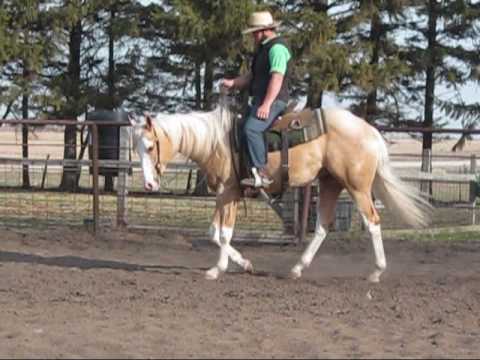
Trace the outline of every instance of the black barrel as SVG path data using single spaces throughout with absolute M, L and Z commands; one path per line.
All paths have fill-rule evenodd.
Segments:
M 128 114 L 123 111 L 96 110 L 87 114 L 86 120 L 99 123 L 98 129 L 99 153 L 99 160 L 119 160 L 119 148 L 120 126 L 101 126 L 101 122 L 128 122 Z M 118 176 L 118 168 L 99 167 L 99 174 L 103 176 L 113 177 Z M 92 154 L 91 147 L 89 147 L 89 159 L 92 160 Z M 90 168 L 90 175 L 92 172 L 92 168 Z

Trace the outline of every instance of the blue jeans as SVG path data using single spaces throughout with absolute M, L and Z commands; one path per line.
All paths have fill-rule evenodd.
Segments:
M 265 131 L 271 126 L 273 122 L 285 109 L 287 105 L 284 101 L 279 100 L 275 100 L 271 106 L 268 119 L 259 119 L 256 114 L 260 104 L 254 103 L 247 111 L 247 116 L 244 124 L 242 133 L 248 149 L 248 152 L 252 165 L 258 169 L 261 169 L 265 167 L 267 162 L 267 152 L 264 135 Z

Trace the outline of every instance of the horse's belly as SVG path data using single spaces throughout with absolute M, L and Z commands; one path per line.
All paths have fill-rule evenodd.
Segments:
M 321 169 L 323 161 L 322 141 L 321 139 L 299 145 L 289 149 L 289 155 L 288 162 L 289 168 L 288 172 L 289 176 L 289 182 L 290 186 L 302 186 L 307 184 L 315 178 Z M 269 173 L 279 180 L 281 179 L 281 156 L 280 152 L 269 153 L 268 165 Z

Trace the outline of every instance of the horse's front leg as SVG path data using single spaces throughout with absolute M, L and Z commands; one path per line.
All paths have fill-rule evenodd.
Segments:
M 217 201 L 216 208 L 212 224 L 210 228 L 210 233 L 212 241 L 220 247 L 219 258 L 216 265 L 208 270 L 206 273 L 206 278 L 214 280 L 218 278 L 220 274 L 226 271 L 228 267 L 228 261 L 229 257 L 242 268 L 246 271 L 252 272 L 253 268 L 251 262 L 243 257 L 240 252 L 230 245 L 236 218 L 237 206 L 238 200 L 237 200 L 227 195 L 223 195 L 217 196 Z
M 335 213 L 335 207 L 339 196 L 343 188 L 335 179 L 330 177 L 319 179 L 319 193 L 316 205 L 316 224 L 314 236 L 313 238 L 304 251 L 300 259 L 297 263 L 291 270 L 291 276 L 294 278 L 300 278 L 304 269 L 310 265 L 314 257 L 328 233 L 328 226 L 334 221 Z

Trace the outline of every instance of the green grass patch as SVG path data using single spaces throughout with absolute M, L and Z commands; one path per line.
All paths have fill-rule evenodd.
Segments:
M 474 225 L 472 226 L 444 227 L 419 230 L 386 230 L 383 232 L 385 237 L 393 238 L 401 240 L 406 240 L 424 242 L 451 242 L 474 241 L 480 241 L 480 225 Z

